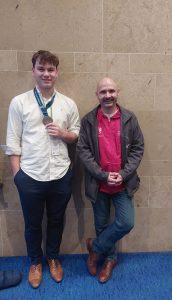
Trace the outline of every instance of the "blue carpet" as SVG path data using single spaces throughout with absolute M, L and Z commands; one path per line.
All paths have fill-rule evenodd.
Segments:
M 50 277 L 48 268 L 46 263 L 44 260 L 44 265 L 43 280 L 41 286 L 36 290 L 32 289 L 27 282 L 27 275 L 29 267 L 29 260 L 25 257 L 16 257 L 0 258 L 0 269 L 11 269 L 15 268 L 20 270 L 23 274 L 23 278 L 22 282 L 19 286 L 0 291 L 0 299 L 5 300 L 78 300 L 147 300 L 172 300 L 172 252 L 165 253 L 148 253 L 126 254 L 119 254 L 118 258 L 119 264 L 114 270 L 112 279 L 105 284 L 101 284 L 98 282 L 97 277 L 92 277 L 87 273 L 86 265 L 87 255 L 62 255 L 60 258 L 64 268 L 65 274 L 64 280 L 58 284 L 53 281 Z

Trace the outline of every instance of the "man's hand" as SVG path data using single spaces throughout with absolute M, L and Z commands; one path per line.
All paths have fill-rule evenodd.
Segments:
M 70 144 L 76 142 L 78 137 L 76 133 L 75 132 L 71 132 L 67 130 L 62 129 L 60 126 L 54 123 L 50 123 L 45 126 L 45 128 L 46 128 L 49 135 L 54 137 L 57 138 L 61 139 L 66 143 Z
M 54 123 L 50 123 L 46 125 L 46 128 L 49 135 L 52 136 L 62 139 L 63 139 L 64 135 L 64 130 L 61 129 L 60 126 Z
M 109 172 L 108 179 L 107 181 L 108 185 L 113 185 L 117 186 L 122 184 L 123 180 L 122 176 L 118 173 L 116 172 Z
M 108 185 L 115 185 L 115 181 L 117 176 L 117 173 L 113 172 L 109 172 L 109 173 L 107 181 Z
M 10 163 L 13 175 L 14 178 L 15 176 L 20 169 L 20 156 L 16 155 L 13 155 L 9 156 Z
M 115 181 L 115 185 L 117 186 L 122 184 L 123 180 L 122 176 L 118 173 L 117 174 Z

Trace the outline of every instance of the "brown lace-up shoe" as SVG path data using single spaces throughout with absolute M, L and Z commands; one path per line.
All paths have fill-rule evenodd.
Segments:
M 48 259 L 49 271 L 50 269 L 51 276 L 55 281 L 59 283 L 60 282 L 62 281 L 63 277 L 64 274 L 63 269 L 59 261 L 60 260 L 54 259 Z
M 117 262 L 116 260 L 106 260 L 99 274 L 99 282 L 104 283 L 108 281 L 112 275 L 112 273 L 115 266 L 116 268 Z
M 31 265 L 29 272 L 28 279 L 29 282 L 33 289 L 34 288 L 38 288 L 42 280 L 42 264 L 39 264 L 35 265 Z
M 92 251 L 92 245 L 93 239 L 89 238 L 86 241 L 86 246 L 89 253 L 89 254 L 87 262 L 87 267 L 89 272 L 92 276 L 96 276 L 97 270 L 97 263 L 99 259 L 99 255 L 96 252 Z

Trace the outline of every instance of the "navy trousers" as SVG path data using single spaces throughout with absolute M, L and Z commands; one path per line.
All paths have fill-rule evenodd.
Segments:
M 69 201 L 71 196 L 71 191 L 72 171 L 70 168 L 63 178 L 56 180 L 49 181 L 45 182 L 35 180 L 29 176 L 20 169 L 14 178 L 14 181 L 18 190 L 20 198 L 23 213 L 25 225 L 25 237 L 27 248 L 28 255 L 31 259 L 31 264 L 37 264 L 41 262 L 42 257 L 43 253 L 41 245 L 42 243 L 42 223 L 44 212 L 45 205 L 46 205 L 47 219 L 46 251 L 47 258 L 54 259 L 58 258 L 58 255 L 61 242 L 64 224 L 64 216 L 66 207 Z

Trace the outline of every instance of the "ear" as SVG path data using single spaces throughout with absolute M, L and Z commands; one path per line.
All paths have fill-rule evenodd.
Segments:
M 60 77 L 59 76 L 59 71 L 57 67 L 56 69 L 56 78 Z
M 119 95 L 120 91 L 119 87 L 117 90 L 117 95 Z

